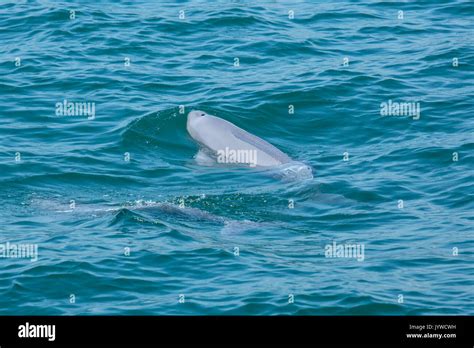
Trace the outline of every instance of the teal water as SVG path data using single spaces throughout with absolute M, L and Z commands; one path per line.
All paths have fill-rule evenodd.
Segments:
M 30 243 L 38 246 L 38 260 L 0 257 L 0 314 L 67 315 L 127 314 L 374 315 L 474 314 L 473 167 L 474 92 L 473 3 L 469 1 L 427 1 L 422 3 L 356 2 L 319 3 L 311 2 L 181 1 L 177 4 L 149 1 L 82 1 L 73 3 L 45 1 L 3 1 L 0 5 L 0 201 L 0 243 Z M 247 168 L 204 167 L 192 160 L 198 148 L 186 132 L 186 114 L 195 108 L 223 118 L 266 140 L 292 157 L 313 167 L 314 179 L 288 182 Z M 421 117 L 381 116 L 381 102 L 419 102 Z M 56 104 L 66 101 L 95 103 L 95 117 L 58 115 Z M 326 245 L 363 245 L 364 258 L 326 257 Z

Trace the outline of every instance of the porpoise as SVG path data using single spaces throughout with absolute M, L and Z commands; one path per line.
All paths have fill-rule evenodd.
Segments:
M 257 167 L 267 169 L 278 168 L 284 177 L 312 178 L 312 172 L 311 168 L 303 163 L 293 160 L 286 154 L 268 142 L 250 133 L 228 121 L 218 117 L 210 115 L 203 111 L 197 110 L 193 110 L 188 114 L 187 121 L 187 130 L 189 134 L 198 144 L 200 148 L 196 158 L 200 162 L 205 162 L 214 161 L 221 164 L 238 165 L 246 165 L 252 167 Z

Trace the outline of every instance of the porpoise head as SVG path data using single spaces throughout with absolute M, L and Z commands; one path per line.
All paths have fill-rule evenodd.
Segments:
M 191 136 L 193 138 L 197 141 L 201 140 L 198 134 L 195 130 L 196 125 L 196 121 L 205 116 L 209 116 L 208 114 L 203 111 L 199 110 L 193 110 L 188 113 L 186 128 L 188 132 Z
M 200 117 L 207 116 L 209 116 L 204 111 L 198 110 L 191 110 L 188 115 L 187 122 L 188 124 L 194 120 Z

